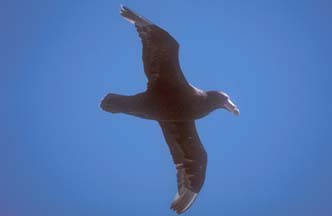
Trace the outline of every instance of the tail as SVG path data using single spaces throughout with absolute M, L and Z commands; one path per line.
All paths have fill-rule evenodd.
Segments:
M 135 25 L 140 26 L 152 25 L 154 24 L 145 18 L 139 15 L 128 8 L 122 5 L 121 6 L 120 13 L 126 20 Z
M 100 104 L 101 109 L 107 112 L 116 113 L 121 113 L 135 116 L 148 119 L 151 119 L 151 115 L 149 114 L 147 106 L 146 107 L 145 93 L 140 93 L 135 95 L 129 96 L 110 93 L 109 92 L 102 100 Z
M 127 96 L 126 96 L 115 94 L 110 93 L 103 98 L 100 104 L 100 108 L 105 111 L 108 112 L 117 113 L 126 111 L 127 105 L 126 107 L 126 102 Z

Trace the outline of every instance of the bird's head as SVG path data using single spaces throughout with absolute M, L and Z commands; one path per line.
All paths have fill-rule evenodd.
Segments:
M 240 114 L 240 110 L 237 107 L 231 100 L 229 96 L 225 93 L 221 91 L 209 91 L 208 94 L 209 99 L 215 104 L 216 108 L 223 108 L 227 110 L 237 116 Z

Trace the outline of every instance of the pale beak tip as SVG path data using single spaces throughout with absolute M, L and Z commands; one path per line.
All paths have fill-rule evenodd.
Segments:
M 233 113 L 234 115 L 239 116 L 240 114 L 240 110 L 237 108 L 236 107 L 233 111 Z

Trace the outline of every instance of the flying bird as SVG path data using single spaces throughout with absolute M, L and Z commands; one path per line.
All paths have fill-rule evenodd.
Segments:
M 170 207 L 178 214 L 185 212 L 192 204 L 195 200 L 203 185 L 205 178 L 207 163 L 207 154 L 202 144 L 196 129 L 195 120 L 203 117 L 218 108 L 223 108 L 229 111 L 235 115 L 239 115 L 239 110 L 227 94 L 221 91 L 204 91 L 199 89 L 188 83 L 180 67 L 178 55 L 179 51 L 179 44 L 168 32 L 124 6 L 121 6 L 120 14 L 127 20 L 135 26 L 141 40 L 143 49 L 142 57 L 144 65 L 144 71 L 147 78 L 147 87 L 146 91 L 135 95 L 128 96 L 110 93 L 105 96 L 101 102 L 100 106 L 105 111 L 113 113 L 124 113 L 146 119 L 155 120 L 159 123 L 173 159 L 177 172 L 177 188 L 178 190 Z

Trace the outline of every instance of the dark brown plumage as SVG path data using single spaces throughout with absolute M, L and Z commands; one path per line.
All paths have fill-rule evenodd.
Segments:
M 186 81 L 185 77 L 180 67 L 178 58 L 179 44 L 170 34 L 161 28 L 122 5 L 120 13 L 123 17 L 135 25 L 143 44 L 143 56 L 144 70 L 148 80 L 147 91 L 131 96 L 118 95 L 110 93 L 101 101 L 101 108 L 106 111 L 114 113 L 123 113 L 139 117 L 158 121 L 170 150 L 177 170 L 177 177 L 178 191 L 172 203 L 171 208 L 179 214 L 187 210 L 195 200 L 204 183 L 207 163 L 207 155 L 197 133 L 194 120 L 204 117 L 212 111 L 218 108 L 224 108 L 237 115 L 239 114 L 239 110 L 232 102 L 227 94 L 217 91 L 210 91 L 206 92 L 194 87 Z

